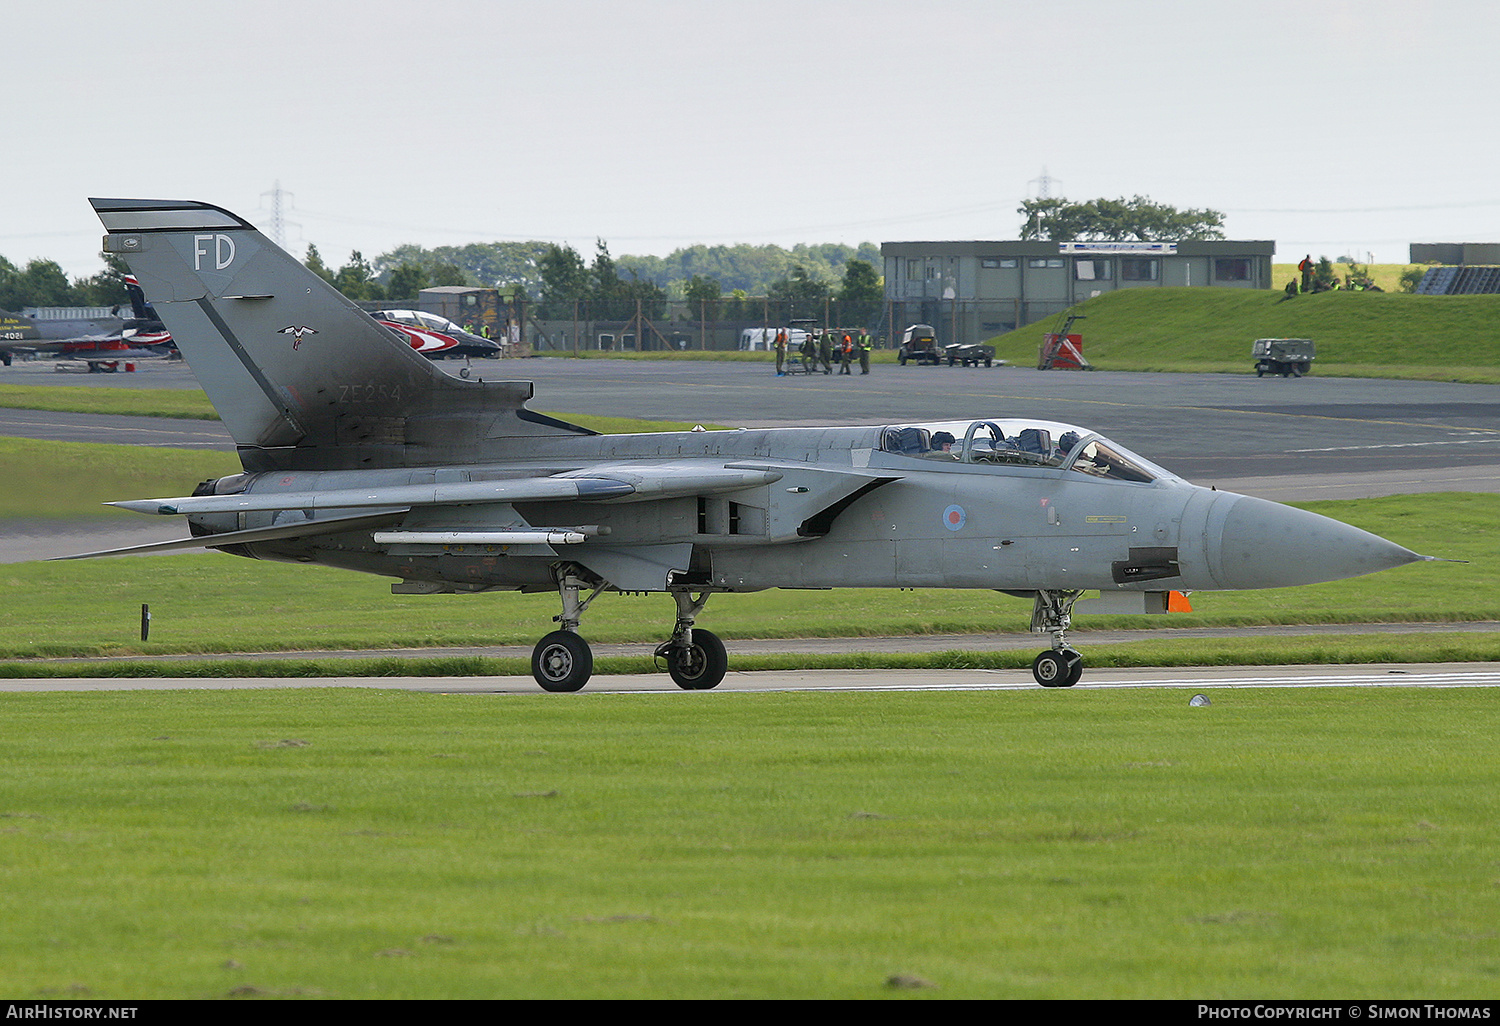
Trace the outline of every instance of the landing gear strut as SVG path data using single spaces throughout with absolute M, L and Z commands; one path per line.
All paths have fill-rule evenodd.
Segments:
M 560 628 L 543 637 L 533 651 L 531 666 L 534 678 L 543 689 L 552 692 L 574 692 L 585 686 L 593 672 L 593 655 L 588 643 L 577 633 L 584 611 L 609 585 L 575 564 L 567 564 L 556 571 L 557 585 L 562 602 L 562 613 L 554 618 Z M 725 677 L 728 661 L 724 644 L 715 633 L 693 627 L 696 617 L 705 606 L 710 593 L 706 591 L 694 595 L 686 590 L 672 590 L 678 613 L 672 636 L 656 648 L 655 657 L 663 659 L 674 682 L 684 690 L 706 690 L 716 687 Z M 586 598 L 581 595 L 585 588 L 593 589 Z
M 655 650 L 655 656 L 666 661 L 667 670 L 676 684 L 684 690 L 705 690 L 714 688 L 722 681 L 727 671 L 727 654 L 723 642 L 712 632 L 692 626 L 708 599 L 710 592 L 701 592 L 695 599 L 688 591 L 673 591 L 672 595 L 677 605 L 677 620 L 672 636 Z
M 1039 654 L 1032 664 L 1034 678 L 1042 687 L 1070 687 L 1076 684 L 1082 676 L 1083 663 L 1081 654 L 1066 644 L 1066 632 L 1071 623 L 1071 610 L 1082 591 L 1037 591 L 1030 630 L 1037 633 L 1050 633 L 1054 636 L 1052 648 Z
M 534 649 L 532 659 L 532 675 L 543 689 L 552 692 L 570 692 L 580 690 L 592 676 L 593 658 L 589 644 L 576 633 L 585 609 L 608 585 L 602 582 L 593 587 L 592 593 L 585 599 L 580 599 L 581 588 L 592 586 L 592 582 L 578 575 L 572 567 L 559 572 L 557 581 L 564 611 L 554 619 L 562 628 L 545 635 Z

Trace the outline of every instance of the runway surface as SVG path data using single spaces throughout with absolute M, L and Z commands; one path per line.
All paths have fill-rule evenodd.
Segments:
M 1405 687 L 1409 688 L 1495 687 L 1500 684 L 1500 663 L 1384 664 L 1365 666 L 1307 666 L 1119 669 L 1098 671 L 1073 688 L 1049 692 L 1036 686 L 1028 670 L 844 670 L 731 672 L 713 691 L 689 692 L 679 690 L 664 673 L 595 677 L 581 693 L 546 695 L 530 677 L 242 678 L 79 678 L 0 681 L 0 691 L 26 693 L 93 691 L 237 690 L 255 689 L 366 688 L 475 696 L 545 695 L 551 701 L 570 701 L 593 695 L 673 694 L 701 702 L 714 695 L 781 692 L 964 691 L 1031 691 L 1054 694 L 1117 688 L 1155 688 L 1203 692 L 1211 704 L 1232 702 L 1229 692 L 1251 688 Z M 1171 699 L 1187 707 L 1187 695 Z

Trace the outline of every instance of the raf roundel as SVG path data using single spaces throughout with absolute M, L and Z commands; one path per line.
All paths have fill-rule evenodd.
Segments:
M 943 512 L 942 520 L 945 527 L 951 531 L 957 531 L 963 528 L 966 521 L 966 514 L 962 506 L 956 505 L 950 505 Z

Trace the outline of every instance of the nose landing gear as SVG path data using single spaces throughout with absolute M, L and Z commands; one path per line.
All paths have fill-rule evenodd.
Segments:
M 1043 687 L 1072 687 L 1082 678 L 1083 662 L 1081 654 L 1066 644 L 1066 632 L 1071 623 L 1071 610 L 1082 591 L 1037 591 L 1030 630 L 1036 633 L 1050 633 L 1054 636 L 1052 648 L 1039 654 L 1033 662 L 1032 668 L 1034 680 Z

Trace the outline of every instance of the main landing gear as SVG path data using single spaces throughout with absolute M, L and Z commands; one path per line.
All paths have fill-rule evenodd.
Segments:
M 568 692 L 581 690 L 593 673 L 593 655 L 588 643 L 576 633 L 584 611 L 608 586 L 607 582 L 596 582 L 580 575 L 574 567 L 558 574 L 558 586 L 564 611 L 555 619 L 561 628 L 544 636 L 535 647 L 532 658 L 532 674 L 542 689 L 553 692 Z M 705 690 L 715 688 L 727 673 L 727 654 L 723 642 L 713 632 L 693 627 L 695 619 L 707 602 L 710 592 L 701 592 L 695 597 L 688 591 L 673 590 L 672 594 L 677 606 L 676 624 L 671 637 L 655 649 L 655 656 L 665 661 L 666 668 L 675 683 L 684 690 Z M 583 589 L 592 587 L 592 592 L 585 598 L 580 598 Z
M 1052 648 L 1039 654 L 1032 665 L 1034 679 L 1043 687 L 1072 687 L 1082 676 L 1083 662 L 1081 654 L 1066 644 L 1066 632 L 1071 623 L 1071 610 L 1082 591 L 1037 591 L 1030 630 L 1037 633 L 1050 633 L 1054 636 Z

